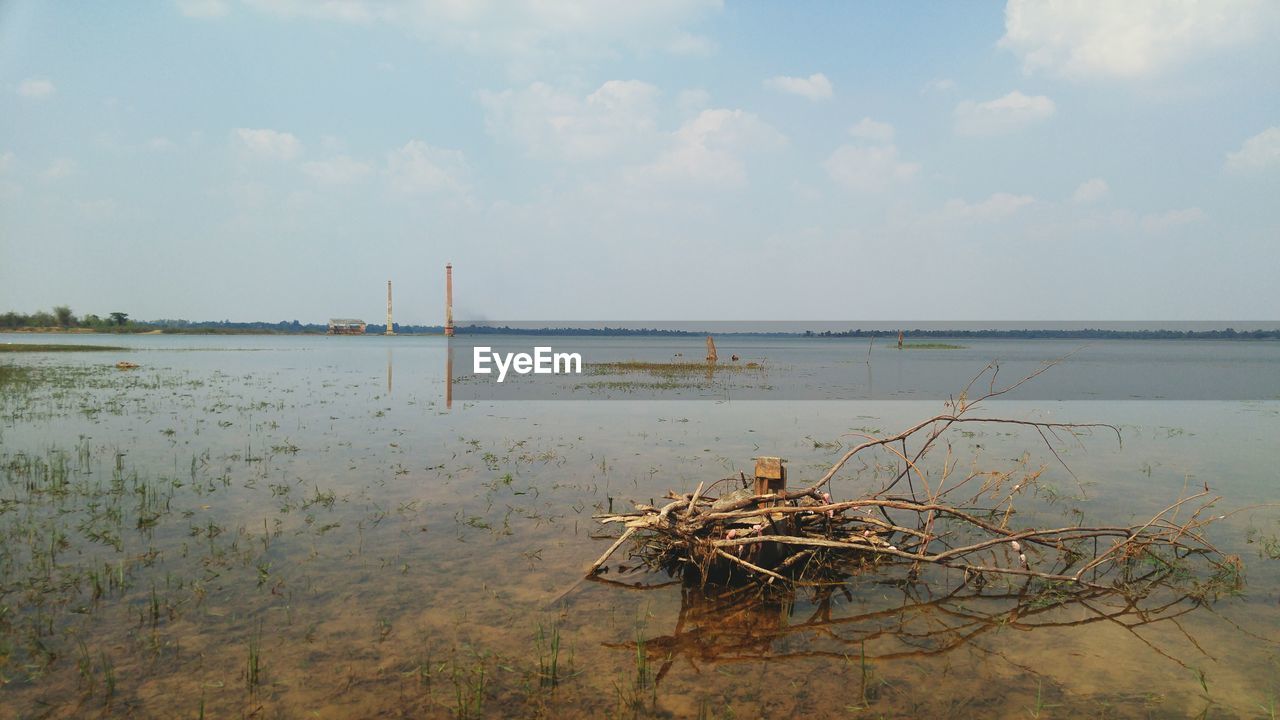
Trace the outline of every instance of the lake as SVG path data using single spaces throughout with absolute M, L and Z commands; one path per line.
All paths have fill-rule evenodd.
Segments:
M 466 344 L 456 341 L 451 390 L 448 343 L 439 337 L 4 335 L 0 341 L 119 344 L 129 351 L 0 354 L 0 365 L 26 368 L 0 391 L 0 717 L 843 717 L 1274 716 L 1280 692 L 1280 512 L 1275 507 L 1280 443 L 1280 342 L 959 340 L 960 349 L 896 349 L 884 341 L 717 337 L 720 358 L 740 354 L 741 372 L 660 376 L 632 370 L 523 380 L 499 389 L 461 367 Z M 1009 382 L 1064 356 L 1066 360 L 984 411 L 994 417 L 1115 424 L 1123 438 L 1101 431 L 1055 445 L 1065 467 L 1036 433 L 976 425 L 950 436 L 949 461 L 976 468 L 1044 468 L 1025 511 L 1027 519 L 1140 523 L 1205 484 L 1221 499 L 1207 539 L 1244 562 L 1240 590 L 1152 611 L 1088 600 L 1060 603 L 1013 594 L 956 595 L 964 579 L 946 572 L 917 583 L 869 570 L 834 588 L 807 588 L 763 600 L 686 585 L 661 573 L 616 571 L 582 583 L 583 571 L 617 535 L 591 518 L 746 471 L 760 454 L 785 457 L 792 485 L 808 484 L 862 437 L 891 434 L 943 410 L 943 402 L 994 359 Z M 702 360 L 702 338 L 507 338 L 493 344 L 581 349 L 587 362 Z M 830 488 L 836 499 L 857 497 L 895 457 L 884 454 L 844 469 Z

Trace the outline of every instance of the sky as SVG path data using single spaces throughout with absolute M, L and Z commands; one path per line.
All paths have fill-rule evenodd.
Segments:
M 1272 320 L 1280 316 L 1280 17 L 1280 3 L 1264 0 L 951 3 L 485 0 L 185 0 L 138 3 L 64 3 L 0 0 L 0 310 L 34 311 L 65 303 L 79 313 L 122 311 L 141 319 L 325 322 L 330 316 L 383 320 L 386 280 L 394 281 L 398 323 L 441 323 L 445 262 L 455 265 L 455 315 L 462 320 Z

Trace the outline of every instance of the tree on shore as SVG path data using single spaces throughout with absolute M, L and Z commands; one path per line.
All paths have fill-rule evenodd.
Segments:
M 54 318 L 57 325 L 64 328 L 74 326 L 77 324 L 75 316 L 69 306 L 63 305 L 53 307 Z
M 109 313 L 112 323 L 118 326 L 124 326 L 128 321 L 128 313 L 116 311 Z

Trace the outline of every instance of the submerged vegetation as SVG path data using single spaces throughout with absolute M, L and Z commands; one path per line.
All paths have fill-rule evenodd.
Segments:
M 746 376 L 755 380 L 764 380 L 767 376 L 766 365 L 757 361 L 700 362 L 675 360 L 662 362 L 629 360 L 624 361 L 587 363 L 583 365 L 584 375 L 598 378 L 575 384 L 574 390 L 615 392 L 626 394 L 640 394 L 657 392 L 706 389 L 713 386 L 718 378 Z
M 738 362 L 705 362 L 679 361 L 659 362 L 631 360 L 626 361 L 587 363 L 583 367 L 586 375 L 622 376 L 639 374 L 662 378 L 690 378 L 698 376 L 712 376 L 724 374 L 736 374 L 752 372 L 759 374 L 765 371 L 765 366 L 756 361 Z

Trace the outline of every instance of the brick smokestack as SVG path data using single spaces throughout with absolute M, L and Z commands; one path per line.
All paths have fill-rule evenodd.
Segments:
M 396 335 L 393 329 L 392 308 L 392 283 L 389 279 L 387 282 L 387 310 L 385 335 Z
M 455 333 L 452 308 L 452 263 L 446 265 L 446 292 L 445 323 L 444 332 L 446 337 L 452 337 Z

